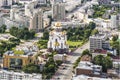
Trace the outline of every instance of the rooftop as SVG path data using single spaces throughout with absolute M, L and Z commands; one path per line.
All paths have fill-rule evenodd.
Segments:
M 91 77 L 84 75 L 81 75 L 73 77 L 73 79 L 71 80 L 111 80 L 113 79 L 107 78 L 103 78 L 95 77 Z
M 0 34 L 0 40 L 9 40 L 9 38 L 13 37 L 9 34 Z
M 78 69 L 91 70 L 94 72 L 92 73 L 96 75 L 100 74 L 101 70 L 102 70 L 102 66 L 96 65 L 95 65 L 92 63 L 88 61 L 80 61 L 77 68 Z
M 107 35 L 106 37 L 106 34 L 101 34 L 103 33 L 99 34 L 97 34 L 89 37 L 92 38 L 102 39 L 106 39 Z
M 0 70 L 0 74 L 4 74 L 4 77 L 6 75 L 10 75 L 8 77 L 10 76 L 12 79 L 12 76 L 22 76 L 23 78 L 31 78 L 32 80 L 36 79 L 34 80 L 41 80 L 42 79 L 42 75 L 41 74 L 37 74 L 33 73 L 34 74 L 29 74 L 22 72 L 16 72 L 3 70 Z M 6 77 L 7 77 L 8 76 L 6 76 Z M 25 76 L 26 76 L 27 77 L 25 77 Z
M 16 47 L 13 51 L 8 51 L 3 54 L 12 56 L 16 55 L 20 55 L 26 57 L 24 56 L 28 57 L 26 56 L 32 56 L 37 53 L 38 49 L 39 48 L 35 45 L 33 45 L 35 44 L 30 42 L 26 42 L 17 46 Z

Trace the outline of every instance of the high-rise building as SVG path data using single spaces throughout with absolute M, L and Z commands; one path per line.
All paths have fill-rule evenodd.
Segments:
M 54 3 L 52 6 L 52 18 L 57 21 L 64 20 L 65 18 L 65 4 L 63 3 Z
M 117 15 L 111 15 L 111 28 L 116 29 L 118 27 L 117 22 Z
M 15 19 L 15 13 L 19 10 L 18 7 L 19 6 L 11 6 L 10 14 L 10 18 L 11 20 Z
M 3 6 L 9 6 L 13 4 L 13 0 L 0 0 L 0 7 Z
M 102 49 L 100 50 L 105 49 L 109 49 L 110 47 L 109 41 L 105 40 L 107 39 L 106 35 L 102 34 L 96 34 L 98 35 L 90 36 L 89 41 L 90 39 L 90 51 L 94 52 L 94 50 L 98 49 Z
M 30 21 L 30 25 L 29 29 L 32 30 L 30 29 L 37 31 L 37 32 L 43 29 L 43 10 L 40 9 L 35 12 L 34 13 L 32 17 L 31 15 Z

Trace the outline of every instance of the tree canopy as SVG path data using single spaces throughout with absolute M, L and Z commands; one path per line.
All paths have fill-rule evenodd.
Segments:
M 92 57 L 92 55 L 88 49 L 87 49 L 83 51 L 81 56 L 88 55 Z
M 95 64 L 100 65 L 102 66 L 102 70 L 105 72 L 108 70 L 106 69 L 112 68 L 112 61 L 110 57 L 108 56 L 104 57 L 103 55 L 99 55 L 95 56 L 93 60 Z
M 39 66 L 36 65 L 32 63 L 30 64 L 29 64 L 25 66 L 24 66 L 22 70 L 26 73 L 36 73 L 40 72 Z
M 34 38 L 35 35 L 35 31 L 31 30 L 30 32 L 28 29 L 29 28 L 24 28 L 20 29 L 22 28 L 13 27 L 11 28 L 10 29 L 10 34 L 20 39 L 25 39 L 25 40 Z
M 117 55 L 120 55 L 119 52 L 120 54 L 120 49 L 119 51 L 120 47 L 120 43 L 119 45 L 120 42 L 117 35 L 116 35 L 114 36 L 113 37 L 111 43 L 112 48 L 116 49 L 117 51 Z
M 0 33 L 4 33 L 5 32 L 7 28 L 6 29 L 6 25 L 2 25 L 0 28 Z
M 79 26 L 77 27 L 73 27 L 75 28 L 69 27 L 67 30 L 67 34 L 68 40 L 73 41 L 77 41 L 84 40 L 84 41 L 89 38 L 90 35 L 92 35 L 92 31 L 95 29 L 96 25 L 95 23 L 91 22 L 90 21 L 89 25 L 87 25 L 84 27 Z
M 46 29 L 43 34 L 42 40 L 43 39 L 44 40 L 48 40 L 49 38 L 49 33 Z
M 20 41 L 19 39 L 15 38 L 11 38 L 7 41 L 0 41 L 0 56 L 2 56 L 4 52 L 8 51 L 9 50 L 13 50 L 11 49 L 17 45 L 19 45 Z

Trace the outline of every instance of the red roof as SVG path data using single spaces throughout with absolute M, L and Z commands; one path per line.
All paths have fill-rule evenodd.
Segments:
M 95 53 L 99 53 L 106 54 L 107 52 L 107 50 L 98 49 L 94 50 Z

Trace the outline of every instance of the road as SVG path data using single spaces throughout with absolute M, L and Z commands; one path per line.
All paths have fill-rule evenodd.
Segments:
M 72 78 L 73 72 L 72 74 L 73 68 L 73 64 L 80 56 L 83 51 L 83 50 L 88 49 L 89 49 L 89 42 L 87 42 L 87 43 L 80 47 L 76 50 L 72 53 L 74 54 L 68 55 L 66 63 L 64 64 L 66 68 L 64 70 L 61 65 L 58 70 L 57 70 L 55 74 L 52 78 L 53 79 L 58 79 L 59 77 L 59 80 L 71 80 Z

